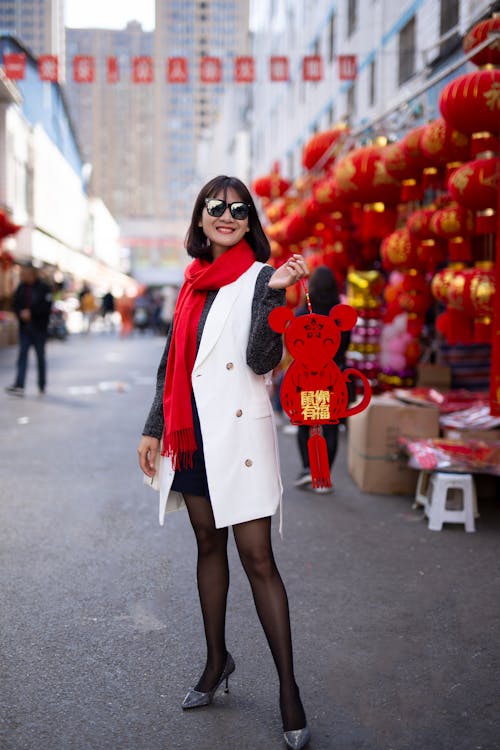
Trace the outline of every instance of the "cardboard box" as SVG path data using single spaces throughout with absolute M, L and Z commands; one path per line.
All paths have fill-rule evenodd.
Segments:
M 451 386 L 452 374 L 451 368 L 445 365 L 428 363 L 421 363 L 417 369 L 417 386 L 435 388 L 444 392 L 449 390 Z
M 425 407 L 403 403 L 393 398 L 375 396 L 365 411 L 349 418 L 348 429 L 348 468 L 352 477 L 360 489 L 366 492 L 382 494 L 403 494 L 414 495 L 419 471 L 407 467 L 407 458 L 401 458 L 398 437 L 403 436 L 413 438 L 437 437 L 439 433 L 439 411 L 437 407 Z

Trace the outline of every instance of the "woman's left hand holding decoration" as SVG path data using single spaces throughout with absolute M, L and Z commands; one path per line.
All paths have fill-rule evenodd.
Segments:
M 283 264 L 275 270 L 269 281 L 269 287 L 275 289 L 283 289 L 289 287 L 308 275 L 308 270 L 307 265 L 303 257 L 298 254 L 294 254 Z

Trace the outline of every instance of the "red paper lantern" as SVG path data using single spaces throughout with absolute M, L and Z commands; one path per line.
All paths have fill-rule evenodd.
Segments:
M 430 286 L 425 277 L 415 272 L 413 273 L 404 274 L 398 289 L 396 297 L 402 310 L 417 315 L 423 315 L 431 305 L 432 301 L 432 295 L 430 290 Z
M 316 200 L 322 207 L 325 212 L 336 211 L 342 212 L 349 210 L 350 203 L 342 199 L 339 190 L 337 183 L 333 177 L 328 177 L 318 181 L 314 184 L 312 189 L 313 195 Z
M 456 78 L 444 87 L 439 100 L 440 111 L 445 119 L 451 126 L 464 133 L 469 134 L 485 131 L 496 134 L 500 133 L 500 69 L 488 69 L 462 75 Z
M 420 147 L 422 152 L 430 164 L 437 167 L 448 165 L 454 165 L 468 160 L 469 156 L 470 142 L 469 136 L 455 129 L 451 126 L 442 118 L 438 118 L 424 126 L 420 139 Z
M 465 301 L 466 311 L 470 310 L 474 321 L 474 343 L 491 343 L 493 330 L 494 301 L 496 286 L 495 273 L 491 264 L 484 264 L 485 268 L 479 265 L 475 268 L 466 270 Z
M 390 144 L 383 149 L 383 158 L 386 169 L 389 175 L 400 181 L 412 178 L 417 179 L 421 178 L 422 170 L 426 164 L 424 160 L 420 155 L 415 158 L 414 155 L 405 148 L 404 141 L 400 141 Z
M 361 231 L 360 235 L 363 240 L 378 239 L 382 239 L 395 230 L 398 216 L 395 209 L 388 208 L 382 203 L 364 204 L 361 225 Z
M 342 122 L 331 129 L 314 135 L 310 139 L 303 148 L 302 157 L 302 163 L 305 168 L 309 170 L 314 168 L 323 158 L 331 148 L 332 152 L 321 164 L 321 168 L 325 169 L 334 162 L 336 155 L 333 151 L 332 147 L 340 137 L 347 134 L 347 125 Z
M 406 226 L 410 234 L 412 240 L 420 240 L 433 238 L 434 234 L 430 227 L 430 223 L 433 215 L 436 211 L 436 207 L 432 206 L 412 212 L 407 219 Z
M 448 292 L 451 281 L 456 271 L 461 269 L 464 266 L 461 264 L 453 264 L 435 274 L 431 282 L 431 290 L 432 294 L 436 300 L 444 304 L 446 304 L 448 300 Z
M 498 203 L 499 175 L 499 160 L 495 158 L 487 158 L 469 162 L 455 170 L 448 180 L 448 188 L 453 199 L 463 206 L 476 211 L 491 208 L 495 209 Z
M 341 159 L 336 165 L 334 173 L 340 197 L 346 200 L 362 203 L 371 203 L 378 201 L 391 205 L 395 205 L 400 201 L 401 183 L 390 175 L 387 171 L 383 157 L 383 147 L 377 146 L 366 146 L 354 150 Z
M 287 216 L 296 205 L 298 201 L 294 198 L 280 197 L 270 202 L 264 206 L 264 211 L 271 224 Z
M 403 150 L 406 154 L 408 159 L 412 161 L 412 163 L 421 163 L 424 167 L 426 158 L 422 151 L 420 143 L 421 136 L 425 129 L 426 125 L 422 125 L 407 132 L 402 141 Z
M 315 197 L 310 197 L 304 201 L 302 208 L 302 212 L 304 216 L 309 223 L 314 223 L 318 221 L 323 214 L 324 210 L 323 206 L 319 203 Z
M 430 220 L 429 226 L 432 232 L 438 237 L 447 240 L 453 239 L 459 237 L 463 238 L 471 236 L 474 232 L 474 215 L 471 211 L 455 202 L 447 206 L 434 212 Z
M 296 209 L 279 223 L 282 225 L 282 235 L 283 239 L 286 244 L 295 244 L 310 236 L 312 231 L 311 223 L 304 217 L 304 207 L 302 206 Z M 273 238 L 279 241 L 278 236 Z
M 382 259 L 382 265 L 387 270 L 398 270 L 415 268 L 417 261 L 416 254 L 411 242 L 409 232 L 405 227 L 397 230 L 386 237 L 381 244 L 380 252 Z
M 467 54 L 487 38 L 489 34 L 496 31 L 500 31 L 500 16 L 496 15 L 475 25 L 466 35 L 463 40 L 463 49 Z M 493 65 L 500 65 L 500 41 L 491 41 L 490 45 L 470 58 L 473 63 L 479 66 L 490 64 Z
M 403 141 L 391 144 L 384 149 L 383 156 L 386 169 L 389 175 L 402 182 L 401 198 L 402 202 L 410 200 L 421 200 L 423 192 L 421 181 L 422 175 L 422 171 L 425 165 L 421 157 L 416 157 L 406 149 Z
M 464 270 L 465 277 L 464 298 L 464 307 L 465 311 L 470 313 L 474 318 L 488 318 L 490 324 L 494 310 L 493 305 L 495 293 L 495 274 L 491 263 L 483 266 L 479 265 L 474 268 Z
M 277 169 L 274 169 L 270 174 L 255 179 L 252 184 L 253 191 L 260 197 L 264 197 L 274 199 L 283 195 L 289 188 L 291 183 L 282 177 Z

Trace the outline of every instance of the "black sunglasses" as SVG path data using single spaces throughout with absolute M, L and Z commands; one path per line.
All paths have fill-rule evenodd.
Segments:
M 208 214 L 213 217 L 221 217 L 224 213 L 227 207 L 229 207 L 230 213 L 233 219 L 240 220 L 248 219 L 250 208 L 249 204 L 240 201 L 229 203 L 221 199 L 211 198 L 205 198 L 205 204 Z

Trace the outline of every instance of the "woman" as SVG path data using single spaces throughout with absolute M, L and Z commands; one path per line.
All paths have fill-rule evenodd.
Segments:
M 341 301 L 336 280 L 332 271 L 326 266 L 319 266 L 311 274 L 308 285 L 308 289 L 312 312 L 321 315 L 328 315 L 331 309 Z M 294 484 L 299 487 L 310 487 L 312 479 L 310 469 L 308 452 L 309 426 L 299 425 L 297 435 L 298 446 L 303 468 Z M 329 465 L 331 470 L 336 456 L 338 443 L 338 424 L 322 425 L 322 432 L 326 442 Z M 350 331 L 343 331 L 341 335 L 341 343 L 334 359 L 340 369 L 345 369 L 345 354 L 350 342 Z M 308 307 L 303 307 L 296 310 L 296 316 L 309 313 Z M 331 488 L 320 487 L 313 490 L 317 493 L 331 492 Z
M 285 288 L 305 276 L 308 268 L 299 254 L 275 271 L 265 263 L 271 252 L 249 191 L 239 179 L 219 175 L 202 188 L 196 200 L 186 240 L 186 250 L 195 260 L 188 266 L 176 306 L 173 323 L 158 370 L 156 393 L 138 449 L 140 467 L 147 476 L 155 479 L 155 464 L 162 440 L 160 471 L 160 524 L 166 512 L 186 506 L 198 545 L 197 580 L 207 647 L 206 667 L 196 685 L 189 689 L 181 707 L 189 709 L 210 704 L 218 687 L 227 680 L 236 667 L 225 643 L 225 619 L 229 577 L 227 553 L 228 527 L 232 526 L 237 549 L 252 589 L 256 608 L 277 668 L 280 684 L 280 705 L 285 741 L 289 748 L 304 748 L 311 736 L 294 674 L 287 594 L 274 560 L 271 539 L 271 517 L 281 505 L 282 492 L 275 430 L 264 376 L 279 363 L 282 352 L 281 338 L 267 324 L 270 310 L 285 303 Z

